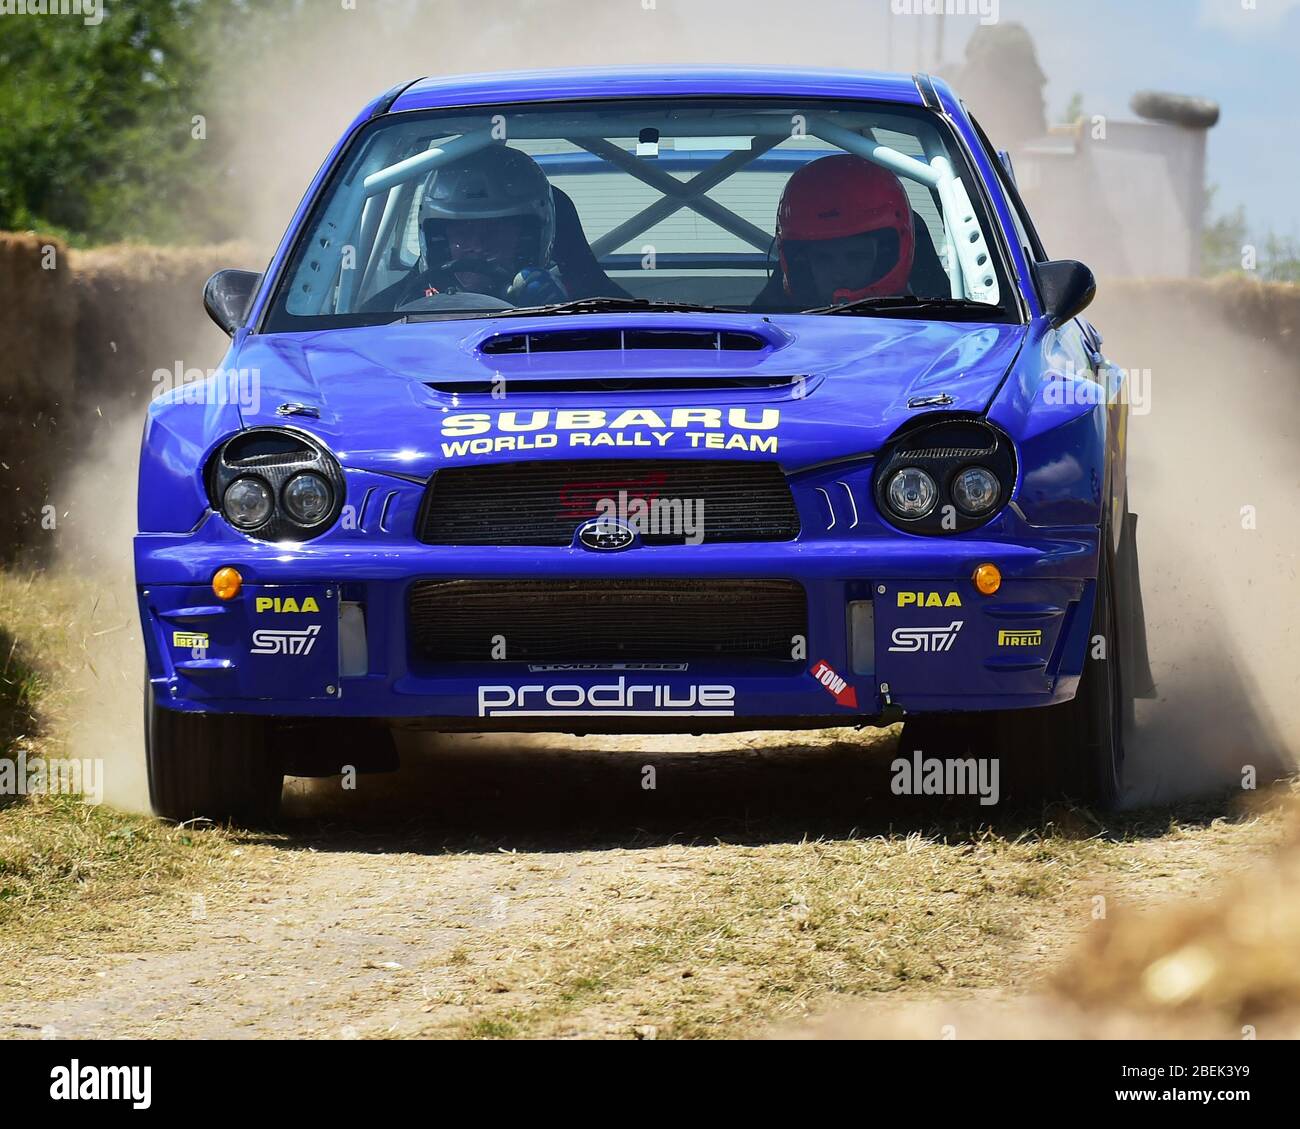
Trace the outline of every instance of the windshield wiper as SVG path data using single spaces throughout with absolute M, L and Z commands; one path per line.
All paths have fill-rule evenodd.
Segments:
M 982 320 L 1004 312 L 1001 306 L 957 298 L 923 298 L 912 296 L 891 296 L 866 298 L 842 304 L 810 308 L 799 312 L 816 315 L 842 315 L 873 314 L 886 317 L 933 316 L 942 320 L 946 317 L 958 320 Z
M 482 319 L 500 315 L 501 311 L 477 309 L 461 310 L 452 309 L 448 310 L 414 311 L 399 316 L 388 324 L 411 324 L 430 321 Z
M 503 310 L 495 315 L 503 318 L 633 311 L 723 313 L 736 313 L 736 309 L 666 300 L 611 296 L 597 296 L 532 307 L 521 307 Z

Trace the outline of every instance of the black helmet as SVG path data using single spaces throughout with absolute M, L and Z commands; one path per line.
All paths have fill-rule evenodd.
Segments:
M 448 221 L 520 217 L 529 221 L 526 240 L 521 246 L 518 263 L 500 264 L 510 279 L 523 267 L 547 268 L 551 261 L 556 226 L 555 208 L 548 180 L 539 165 L 524 152 L 495 143 L 433 170 L 425 184 L 419 211 L 421 266 L 426 273 L 438 271 L 448 257 L 445 226 Z

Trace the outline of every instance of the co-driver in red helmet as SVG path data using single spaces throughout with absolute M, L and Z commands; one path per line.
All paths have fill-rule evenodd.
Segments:
M 836 305 L 868 298 L 906 294 L 917 248 L 912 209 L 900 180 L 889 171 L 853 154 L 839 154 L 818 159 L 800 168 L 787 182 L 778 209 L 776 248 L 780 260 L 785 302 L 803 308 Z

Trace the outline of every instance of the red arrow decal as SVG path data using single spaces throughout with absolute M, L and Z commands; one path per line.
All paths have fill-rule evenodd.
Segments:
M 811 675 L 834 697 L 839 705 L 853 709 L 858 709 L 856 690 L 825 661 L 818 661 L 810 670 Z

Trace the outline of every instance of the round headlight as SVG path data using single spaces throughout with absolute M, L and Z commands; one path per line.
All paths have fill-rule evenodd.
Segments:
M 328 516 L 333 507 L 333 492 L 328 482 L 321 476 L 310 472 L 304 472 L 296 475 L 284 486 L 283 497 L 285 509 L 293 521 L 305 526 L 318 524 Z
M 924 517 L 932 511 L 936 503 L 938 493 L 935 481 L 929 474 L 918 468 L 910 467 L 901 469 L 893 475 L 888 484 L 887 495 L 890 506 L 898 516 L 907 519 L 916 519 Z
M 977 516 L 990 512 L 997 504 L 1001 493 L 1000 484 L 996 476 L 989 470 L 983 467 L 974 466 L 963 469 L 955 476 L 952 483 L 952 496 L 957 506 L 968 515 Z
M 227 519 L 238 528 L 248 530 L 261 526 L 271 517 L 274 507 L 273 495 L 270 486 L 260 478 L 250 477 L 240 477 L 228 486 L 223 497 L 223 511 Z

